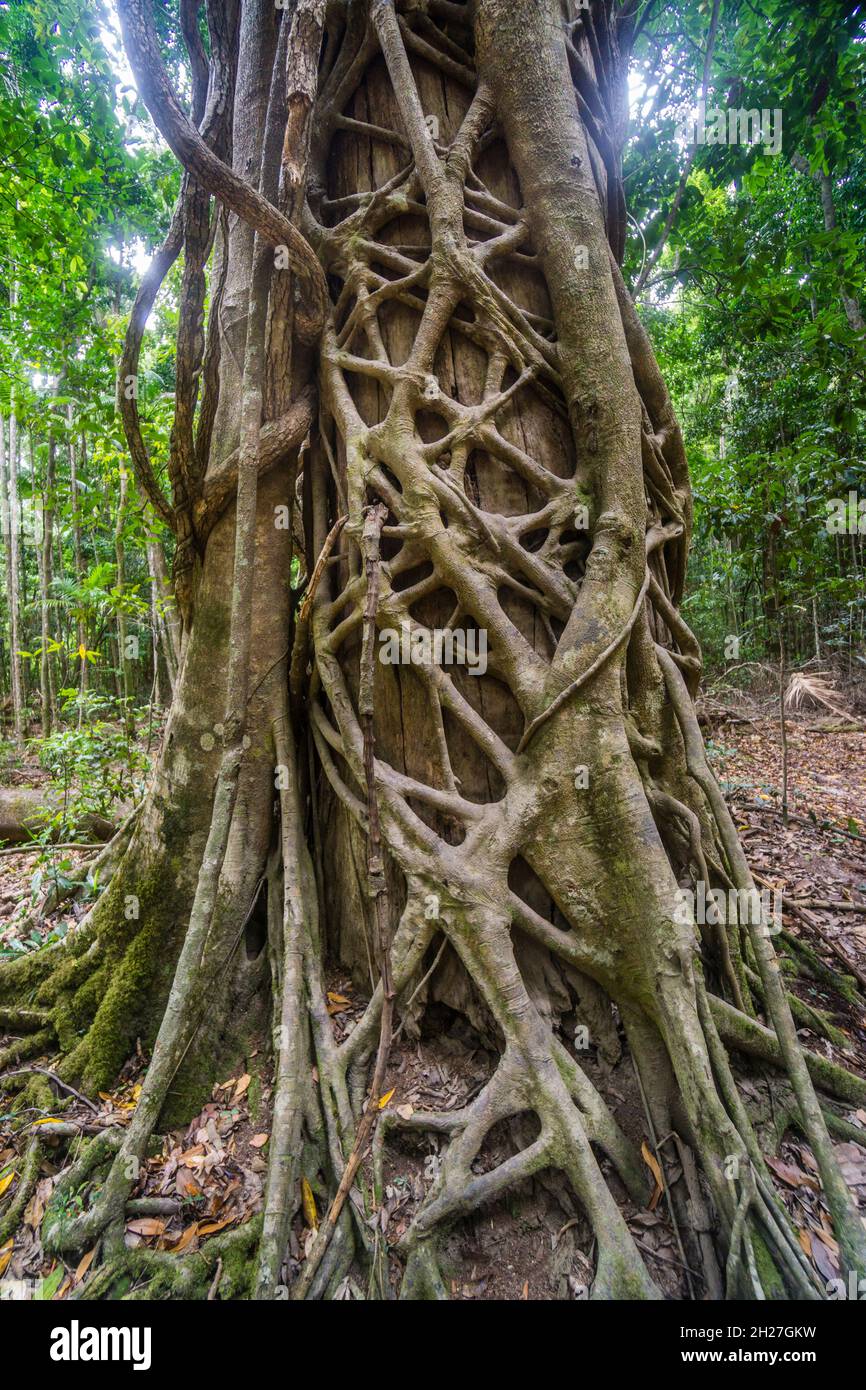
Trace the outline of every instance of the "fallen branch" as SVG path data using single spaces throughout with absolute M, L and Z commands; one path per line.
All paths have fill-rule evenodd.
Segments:
M 835 825 L 831 822 L 808 818 L 789 811 L 787 815 L 787 822 L 794 822 L 813 829 L 822 830 L 841 835 L 859 842 L 866 844 L 866 837 Z M 745 809 L 756 810 L 772 816 L 782 817 L 781 809 L 756 802 L 747 802 L 742 804 Z
M 6 788 L 0 789 L 0 840 L 16 844 L 25 844 L 34 850 L 42 846 L 32 844 L 46 814 L 54 817 L 65 810 L 63 794 L 52 787 L 47 786 L 42 788 L 28 787 Z M 76 829 L 88 833 L 101 842 L 108 840 L 115 834 L 117 826 L 106 817 L 95 813 L 88 813 L 76 819 Z M 58 826 L 54 833 L 57 838 L 62 828 Z M 90 843 L 85 848 L 94 848 Z
M 837 912 L 848 912 L 858 914 L 866 914 L 866 904 L 858 904 L 846 900 L 834 901 L 822 899 L 785 898 L 789 904 L 798 908 Z
M 41 1074 L 48 1078 L 61 1089 L 75 1097 L 88 1107 L 95 1114 L 99 1114 L 98 1107 L 87 1097 L 59 1077 L 49 1069 L 34 1065 L 29 1067 L 22 1068 L 6 1073 L 6 1076 L 14 1076 L 30 1074 Z
M 17 855 L 25 855 L 42 852 L 47 848 L 54 850 L 66 850 L 81 851 L 98 850 L 103 848 L 104 842 L 51 842 L 47 845 L 41 842 L 36 842 L 28 845 L 16 845 L 0 849 L 0 856 Z

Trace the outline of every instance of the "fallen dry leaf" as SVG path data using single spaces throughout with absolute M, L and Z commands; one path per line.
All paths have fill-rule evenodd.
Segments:
M 654 1210 L 663 1192 L 663 1183 L 661 1170 L 658 1162 L 644 1141 L 641 1147 L 642 1155 L 654 1177 L 656 1186 L 648 1206 L 649 1211 Z
M 185 1198 L 194 1197 L 200 1194 L 201 1188 L 194 1174 L 187 1167 L 181 1167 L 175 1175 L 175 1189 L 178 1195 Z
M 147 1237 L 162 1235 L 166 1227 L 166 1222 L 163 1218 L 143 1217 L 134 1219 L 126 1223 L 126 1230 L 131 1233 Z
M 221 1230 L 235 1221 L 238 1218 L 234 1215 L 217 1222 L 209 1222 L 200 1224 L 198 1228 L 198 1234 L 201 1236 L 212 1234 Z
M 767 1164 L 780 1180 L 792 1187 L 796 1188 L 806 1186 L 818 1192 L 819 1186 L 813 1177 L 790 1164 L 786 1163 L 782 1160 L 769 1156 L 766 1160 Z
M 838 1267 L 826 1245 L 813 1233 L 811 1238 L 812 1256 L 815 1265 L 822 1277 L 828 1281 L 836 1278 L 838 1273 Z
M 301 1182 L 303 1215 L 308 1226 L 314 1231 L 318 1225 L 318 1217 L 315 1199 L 312 1189 L 306 1177 L 302 1177 Z
M 191 1225 L 186 1228 L 178 1240 L 172 1247 L 172 1253 L 178 1254 L 185 1250 L 192 1242 L 198 1233 L 199 1223 L 194 1221 Z
M 96 1253 L 96 1245 L 91 1250 L 84 1255 L 76 1269 L 73 1277 L 75 1283 L 80 1282 L 90 1267 Z
M 53 1180 L 50 1176 L 39 1180 L 36 1190 L 25 1210 L 24 1217 L 25 1223 L 35 1230 L 40 1226 L 42 1221 L 53 1186 Z

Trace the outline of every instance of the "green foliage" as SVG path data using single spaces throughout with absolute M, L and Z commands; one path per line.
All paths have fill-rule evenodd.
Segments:
M 49 772 L 63 794 L 63 805 L 52 815 L 46 814 L 42 832 L 60 833 L 67 838 L 88 814 L 108 817 L 115 800 L 138 802 L 142 794 L 147 761 L 139 749 L 129 741 L 124 726 L 99 718 L 100 708 L 113 714 L 113 702 L 92 693 L 87 699 L 87 720 L 77 727 L 68 726 L 37 742 L 40 763 Z M 78 692 L 69 690 L 66 710 L 74 713 L 80 706 Z
M 683 425 L 696 499 L 696 527 L 686 611 L 701 640 L 709 669 L 750 680 L 758 663 L 778 660 L 780 637 L 793 661 L 843 659 L 849 671 L 862 659 L 866 613 L 862 534 L 833 535 L 827 525 L 831 501 L 864 487 L 866 444 L 866 337 L 855 315 L 866 299 L 864 161 L 866 49 L 862 6 L 817 2 L 807 7 L 774 0 L 759 7 L 733 0 L 724 4 L 709 73 L 707 107 L 781 110 L 782 153 L 770 156 L 759 146 L 696 144 L 679 213 L 638 302 Z M 626 266 L 633 280 L 657 246 L 689 152 L 676 131 L 700 90 L 711 6 L 677 3 L 660 10 L 642 35 L 637 66 L 648 86 L 624 166 L 630 206 L 643 234 L 630 240 Z M 740 638 L 737 657 L 725 654 L 731 636 Z M 835 227 L 824 223 L 828 195 Z

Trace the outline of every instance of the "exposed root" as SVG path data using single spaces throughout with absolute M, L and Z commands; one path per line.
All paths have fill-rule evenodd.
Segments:
M 0 1247 L 16 1231 L 24 1211 L 35 1189 L 38 1179 L 40 1163 L 44 1150 L 40 1137 L 36 1137 L 30 1142 L 20 1175 L 18 1185 L 5 1211 L 0 1216 Z
M 307 1018 L 303 994 L 305 951 L 310 951 L 316 932 L 308 926 L 308 915 L 315 906 L 315 883 L 300 821 L 293 742 L 286 735 L 287 710 L 286 706 L 275 724 L 275 744 L 278 766 L 288 768 L 287 787 L 281 794 L 281 819 L 283 886 L 283 907 L 280 924 L 281 939 L 275 952 L 278 968 L 273 997 L 279 1001 L 275 1087 L 262 1235 L 259 1250 L 255 1298 L 272 1298 L 278 1281 L 297 1184 L 301 1129 L 304 1112 L 303 1078 L 308 1074 Z
M 725 1001 L 712 996 L 709 1003 L 721 1038 L 726 1046 L 779 1067 L 784 1067 L 784 1060 L 776 1034 L 757 1020 L 740 1013 Z M 866 1081 L 820 1054 L 803 1049 L 804 1062 L 814 1083 L 831 1096 L 857 1106 L 862 1106 L 866 1100 Z
M 71 1295 L 73 1300 L 90 1301 L 119 1296 L 122 1300 L 203 1299 L 208 1297 L 219 1267 L 218 1293 L 221 1300 L 249 1296 L 254 1266 L 252 1255 L 261 1233 L 261 1217 L 256 1217 L 236 1229 L 212 1237 L 197 1251 L 181 1256 L 141 1248 L 116 1250 L 87 1281 L 79 1293 Z

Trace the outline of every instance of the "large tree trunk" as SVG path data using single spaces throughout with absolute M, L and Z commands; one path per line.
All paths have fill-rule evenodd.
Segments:
M 336 1197 L 297 1288 L 321 1292 L 365 1241 L 367 1227 L 343 1201 L 376 1117 L 393 1010 L 439 999 L 464 1012 L 502 1054 L 481 1093 L 461 1112 L 385 1116 L 375 1143 L 402 1126 L 451 1136 L 440 1172 L 401 1243 L 407 1295 L 439 1296 L 438 1238 L 455 1221 L 541 1169 L 562 1171 L 597 1239 L 594 1297 L 658 1296 L 596 1156 L 603 1149 L 634 1197 L 645 1197 L 645 1170 L 557 1024 L 573 1010 L 599 1042 L 617 1046 L 614 1004 L 639 1074 L 652 1135 L 678 1134 L 683 1175 L 671 1194 L 709 1295 L 815 1294 L 804 1259 L 776 1199 L 724 1042 L 784 1064 L 824 1182 L 846 1263 L 863 1268 L 863 1234 L 836 1166 L 811 1077 L 848 1100 L 858 1081 L 801 1053 L 765 922 L 698 923 L 678 910 L 680 884 L 750 889 L 750 872 L 704 754 L 691 700 L 701 671 L 698 646 L 679 613 L 692 511 L 680 429 L 620 273 L 625 221 L 619 170 L 632 4 L 594 3 L 565 22 L 555 0 L 430 0 L 429 6 L 353 0 L 326 9 L 320 0 L 300 0 L 291 26 L 264 0 L 233 5 L 211 8 L 211 68 L 188 22 L 196 131 L 170 91 L 145 3 L 120 0 L 125 41 L 143 98 L 187 171 L 179 214 L 137 297 L 120 377 L 134 380 L 142 331 L 162 276 L 185 244 L 170 500 L 162 495 L 142 441 L 133 391 L 120 401 L 140 485 L 177 538 L 175 579 L 184 628 L 182 665 L 156 778 L 109 889 L 68 948 L 6 971 L 14 990 L 28 984 L 67 1052 L 61 1074 L 103 1085 L 139 1037 L 155 1049 L 140 1103 L 97 1203 L 71 1222 L 55 1203 L 46 1230 L 57 1248 L 81 1248 L 118 1222 L 154 1125 L 200 1098 L 227 1048 L 265 1016 L 273 986 L 277 1080 L 256 1294 L 273 1294 L 297 1202 L 302 1146 Z M 382 976 L 363 1019 L 338 1047 L 325 1010 L 321 970 L 326 946 L 369 980 L 369 940 Z M 376 658 L 386 628 L 417 641 L 441 628 L 486 634 L 486 674 L 432 661 L 392 665 Z M 478 1175 L 473 1165 L 494 1125 L 532 1113 L 536 1135 L 501 1166 Z M 291 623 L 292 514 L 301 504 L 307 596 Z M 211 230 L 215 231 L 208 336 L 199 332 Z M 209 225 L 207 189 L 232 209 Z M 772 1033 L 755 1020 L 754 981 Z M 255 584 L 248 609 L 254 516 Z M 366 1108 L 363 1078 L 377 1052 Z

